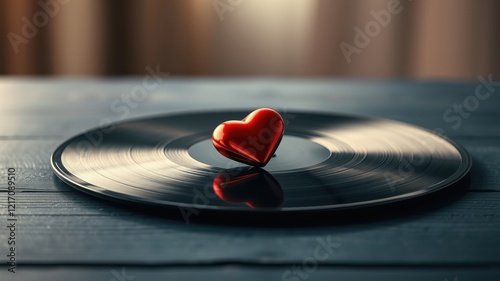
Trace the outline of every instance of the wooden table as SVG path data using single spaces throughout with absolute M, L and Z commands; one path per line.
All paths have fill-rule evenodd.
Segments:
M 0 187 L 0 280 L 161 280 L 218 280 L 224 278 L 251 280 L 500 280 L 500 87 L 482 86 L 479 80 L 466 83 L 350 80 L 216 79 L 188 79 L 157 77 L 144 85 L 143 77 L 110 79 L 86 79 L 0 78 L 0 153 L 1 176 Z M 431 129 L 442 128 L 445 134 L 465 147 L 473 158 L 470 186 L 457 198 L 423 201 L 422 208 L 409 212 L 404 211 L 366 220 L 353 219 L 339 223 L 334 219 L 322 225 L 269 227 L 218 225 L 195 223 L 153 216 L 89 196 L 59 182 L 52 172 L 49 161 L 50 153 L 66 138 L 105 122 L 156 114 L 196 110 L 239 108 L 254 108 L 268 107 L 366 115 L 396 119 Z M 16 169 L 16 274 L 8 272 L 9 236 L 7 207 L 8 193 L 7 168 Z M 323 261 L 314 260 L 314 251 L 320 240 L 337 244 Z M 454 113 L 454 104 L 464 104 L 463 113 Z M 139 95 L 137 91 L 146 87 L 146 95 Z

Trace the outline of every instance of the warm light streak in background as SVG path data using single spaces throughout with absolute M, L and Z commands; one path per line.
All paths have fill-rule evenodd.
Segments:
M 211 0 L 164 1 L 160 0 L 73 0 L 61 6 L 59 12 L 26 44 L 21 45 L 18 55 L 13 50 L 6 35 L 10 32 L 21 33 L 22 17 L 31 18 L 40 8 L 35 0 L 0 0 L 0 32 L 2 40 L 0 47 L 0 74 L 114 75 L 143 74 L 146 66 L 161 65 L 161 70 L 175 75 L 276 76 L 330 76 L 456 78 L 474 79 L 479 75 L 500 75 L 500 38 L 498 34 L 500 2 L 492 0 L 423 0 L 417 1 L 399 0 L 404 11 L 392 17 L 390 24 L 381 31 L 360 54 L 353 55 L 352 63 L 347 63 L 339 47 L 340 42 L 353 43 L 355 26 L 362 28 L 373 18 L 369 11 L 384 9 L 390 0 L 242 0 L 240 4 L 224 14 L 224 20 L 220 20 Z M 214 0 L 228 3 L 232 0 Z

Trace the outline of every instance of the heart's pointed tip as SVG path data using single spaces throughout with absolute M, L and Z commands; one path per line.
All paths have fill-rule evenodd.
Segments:
M 257 163 L 256 163 L 252 166 L 259 168 L 261 168 L 267 165 L 267 162 L 259 162 Z

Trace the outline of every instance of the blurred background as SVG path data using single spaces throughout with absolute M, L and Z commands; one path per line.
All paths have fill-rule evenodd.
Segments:
M 134 75 L 146 73 L 145 67 L 159 65 L 162 71 L 178 76 L 268 76 L 291 77 L 398 77 L 433 79 L 475 79 L 479 75 L 500 76 L 500 17 L 500 1 L 487 0 L 239 0 L 0 0 L 0 32 L 2 36 L 0 47 L 0 75 Z

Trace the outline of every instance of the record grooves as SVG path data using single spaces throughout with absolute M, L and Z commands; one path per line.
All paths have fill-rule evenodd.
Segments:
M 60 145 L 51 157 L 51 164 L 57 176 L 66 183 L 82 191 L 104 198 L 157 206 L 194 208 L 202 210 L 254 213 L 262 212 L 279 213 L 351 209 L 379 205 L 417 197 L 440 190 L 460 180 L 470 170 L 471 160 L 465 150 L 452 141 L 436 135 L 424 129 L 395 121 L 352 116 L 297 112 L 288 113 L 285 134 L 274 156 L 263 169 L 253 168 L 230 160 L 218 154 L 210 140 L 212 130 L 223 121 L 243 118 L 249 111 L 191 113 L 159 116 L 113 124 L 112 128 L 98 128 L 74 137 Z

